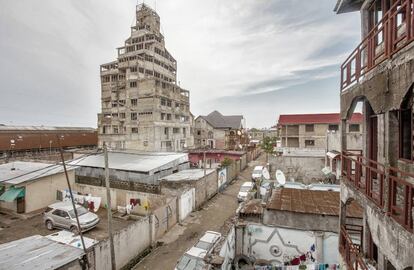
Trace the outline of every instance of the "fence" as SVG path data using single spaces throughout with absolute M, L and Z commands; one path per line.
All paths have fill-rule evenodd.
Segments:
M 372 201 L 380 208 L 389 214 L 397 222 L 409 231 L 413 233 L 414 191 L 414 185 L 406 179 L 414 179 L 414 174 L 404 172 L 392 167 L 385 168 L 385 166 L 375 161 L 366 158 L 357 153 L 342 152 L 342 176 L 352 185 Z
M 414 18 L 413 14 L 414 8 L 414 0 L 397 0 L 383 16 L 383 18 L 379 21 L 350 55 L 341 66 L 341 91 L 349 87 L 354 83 L 359 81 L 367 72 L 371 70 L 385 60 L 391 57 L 400 50 L 414 40 Z

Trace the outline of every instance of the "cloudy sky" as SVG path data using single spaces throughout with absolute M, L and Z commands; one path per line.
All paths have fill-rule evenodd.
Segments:
M 249 127 L 268 127 L 275 124 L 279 114 L 294 113 L 339 112 L 339 66 L 360 40 L 360 20 L 358 14 L 335 15 L 333 11 L 336 0 L 173 0 L 145 0 L 159 12 L 168 49 L 178 61 L 178 80 L 183 88 L 190 90 L 191 109 L 194 115 L 206 114 L 215 109 L 225 114 L 244 114 Z M 96 126 L 100 103 L 99 65 L 114 60 L 116 56 L 115 48 L 121 46 L 130 33 L 129 27 L 133 24 L 136 1 L 122 0 L 0 0 L 0 123 L 21 125 Z

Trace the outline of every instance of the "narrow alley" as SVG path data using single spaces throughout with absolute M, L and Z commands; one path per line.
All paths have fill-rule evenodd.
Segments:
M 162 238 L 158 241 L 164 243 L 152 252 L 133 268 L 136 270 L 149 269 L 153 270 L 164 269 L 173 269 L 177 261 L 184 253 L 188 249 L 197 242 L 198 238 L 207 230 L 217 231 L 222 233 L 225 229 L 224 225 L 226 221 L 234 215 L 238 205 L 236 196 L 243 182 L 251 180 L 251 174 L 254 166 L 265 164 L 265 155 L 260 155 L 257 159 L 250 162 L 245 170 L 241 172 L 237 179 L 222 192 L 218 194 L 205 205 L 202 210 L 194 212 L 188 217 L 182 225 L 177 225 Z

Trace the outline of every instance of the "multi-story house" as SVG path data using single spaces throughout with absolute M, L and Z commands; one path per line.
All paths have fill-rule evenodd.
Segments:
M 194 140 L 195 148 L 203 148 L 207 147 L 211 149 L 234 150 L 241 150 L 244 146 L 248 144 L 248 136 L 245 130 L 245 118 L 241 115 L 237 115 L 223 116 L 219 111 L 214 111 L 206 116 L 200 116 L 195 119 Z
M 176 83 L 177 62 L 165 47 L 164 37 L 160 32 L 160 17 L 154 10 L 144 4 L 136 6 L 136 23 L 131 28 L 131 34 L 122 47 L 117 48 L 118 54 L 117 60 L 101 65 L 100 69 L 102 94 L 101 99 L 102 112 L 98 115 L 99 143 L 100 147 L 104 142 L 112 147 L 120 149 L 131 149 L 145 151 L 179 151 L 192 146 L 191 119 L 189 104 L 189 91 L 181 88 Z
M 342 130 L 342 151 L 341 210 L 340 224 L 341 234 L 339 246 L 343 262 L 348 269 L 394 269 L 414 269 L 414 238 L 413 229 L 414 201 L 414 118 L 413 114 L 414 58 L 414 0 L 338 0 L 335 9 L 337 13 L 360 11 L 362 40 L 350 54 L 341 67 L 340 99 L 341 103 L 341 126 L 346 126 L 358 102 L 363 108 L 363 136 L 364 146 L 362 151 L 352 151 Z M 350 202 L 356 202 L 364 207 L 363 227 L 352 226 L 346 216 Z
M 340 117 L 339 113 L 328 113 L 326 114 L 303 114 L 281 115 L 279 116 L 278 125 L 280 138 L 282 147 L 300 148 L 327 149 L 327 136 L 328 132 L 337 132 L 339 135 L 340 123 Z M 350 134 L 356 133 L 360 133 L 362 129 L 361 125 L 362 123 L 362 114 L 354 113 L 351 120 L 346 127 L 346 132 Z

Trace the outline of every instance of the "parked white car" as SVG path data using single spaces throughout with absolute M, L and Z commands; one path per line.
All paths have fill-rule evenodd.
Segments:
M 252 191 L 254 186 L 254 183 L 252 182 L 247 182 L 243 183 L 237 196 L 238 201 L 240 202 L 248 200 L 251 195 L 252 195 Z
M 184 255 L 180 259 L 177 263 L 175 270 L 199 270 L 204 269 L 205 264 L 204 259 L 208 253 L 209 254 L 212 251 L 219 241 L 221 237 L 220 233 L 212 231 L 207 231 L 199 240 L 193 247 L 186 251 Z
M 252 173 L 252 181 L 261 180 L 264 178 L 267 178 L 264 176 L 269 175 L 267 168 L 264 166 L 255 166 L 255 167 Z
M 48 230 L 51 230 L 55 228 L 61 228 L 69 230 L 74 233 L 78 233 L 79 229 L 77 225 L 76 217 L 74 211 L 73 207 L 71 202 L 58 202 L 48 206 L 43 215 L 44 222 Z M 80 225 L 82 232 L 89 230 L 97 226 L 100 220 L 98 216 L 94 213 L 90 212 L 85 208 L 79 205 L 76 205 L 76 209 L 78 214 Z

